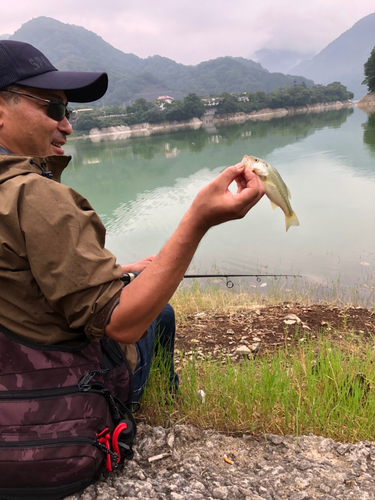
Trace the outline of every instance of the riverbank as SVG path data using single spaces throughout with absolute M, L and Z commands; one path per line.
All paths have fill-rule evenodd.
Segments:
M 349 108 L 353 105 L 352 101 L 346 101 L 344 102 L 338 101 L 321 103 L 296 107 L 291 107 L 272 109 L 268 108 L 250 113 L 237 113 L 225 115 L 215 115 L 213 119 L 213 125 L 225 125 L 233 123 L 242 123 L 248 121 L 268 121 L 275 118 L 282 118 L 287 116 L 291 116 L 303 114 L 320 113 L 327 111 L 338 110 L 345 108 Z
M 375 114 L 375 92 L 371 92 L 365 96 L 359 101 L 355 104 L 356 107 L 369 114 Z
M 344 102 L 338 101 L 296 107 L 292 107 L 272 109 L 268 108 L 248 113 L 236 113 L 224 115 L 217 115 L 213 113 L 207 113 L 201 119 L 195 118 L 185 121 L 164 122 L 151 124 L 147 122 L 128 126 L 118 126 L 101 129 L 93 128 L 88 135 L 74 136 L 70 139 L 88 139 L 95 143 L 103 141 L 123 139 L 173 133 L 183 129 L 196 130 L 201 128 L 208 130 L 213 127 L 243 123 L 247 121 L 268 121 L 272 119 L 303 114 L 320 113 L 327 111 L 337 110 L 349 108 L 354 104 L 349 100 Z

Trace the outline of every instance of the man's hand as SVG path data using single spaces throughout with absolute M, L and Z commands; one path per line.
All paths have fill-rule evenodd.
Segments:
M 143 271 L 154 259 L 156 255 L 152 255 L 150 256 L 145 258 L 141 260 L 131 264 L 127 265 L 122 265 L 122 270 L 124 274 L 132 272 L 133 273 L 139 273 Z
M 231 220 L 239 219 L 245 216 L 252 207 L 257 203 L 264 193 L 264 188 L 258 176 L 248 169 L 245 169 L 245 165 L 241 162 L 233 166 L 226 168 L 220 175 L 199 191 L 189 210 L 191 217 L 195 220 L 198 227 L 205 231 L 211 227 L 222 223 Z M 234 180 L 237 185 L 237 192 L 233 194 L 228 188 Z

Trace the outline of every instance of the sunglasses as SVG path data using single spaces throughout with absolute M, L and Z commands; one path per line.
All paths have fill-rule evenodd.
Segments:
M 22 96 L 31 98 L 48 103 L 46 109 L 46 115 L 50 118 L 54 120 L 60 122 L 65 116 L 69 121 L 72 113 L 67 107 L 67 105 L 60 101 L 56 101 L 45 99 L 28 94 L 12 90 L 5 89 L 1 89 L 1 91 L 9 92 L 15 94 L 21 95 Z

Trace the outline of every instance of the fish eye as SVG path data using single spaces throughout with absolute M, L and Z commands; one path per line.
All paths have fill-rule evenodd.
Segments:
M 254 158 L 254 161 L 257 162 L 260 160 L 258 158 Z

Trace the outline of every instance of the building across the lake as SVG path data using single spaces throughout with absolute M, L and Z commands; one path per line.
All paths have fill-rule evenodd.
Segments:
M 173 97 L 167 96 L 159 96 L 156 100 L 160 102 L 164 102 L 170 104 L 171 104 L 174 99 Z
M 163 110 L 165 106 L 166 102 L 167 104 L 171 104 L 174 100 L 174 98 L 170 96 L 160 96 L 155 100 L 157 101 L 159 105 L 161 110 Z

